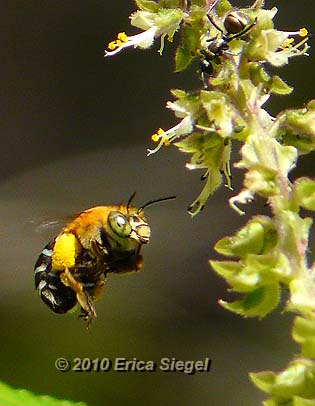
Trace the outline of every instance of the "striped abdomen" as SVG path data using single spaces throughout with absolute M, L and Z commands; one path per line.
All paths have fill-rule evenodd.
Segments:
M 60 272 L 52 272 L 52 256 L 55 243 L 55 239 L 48 243 L 42 251 L 35 265 L 34 271 L 35 273 L 34 277 L 35 287 L 38 291 L 42 300 L 56 313 L 65 313 L 74 307 L 77 302 L 76 293 L 71 288 L 64 285 L 60 278 Z

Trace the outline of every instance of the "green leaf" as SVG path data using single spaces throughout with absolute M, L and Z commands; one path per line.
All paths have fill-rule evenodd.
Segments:
M 238 262 L 234 261 L 210 261 L 210 264 L 216 273 L 222 276 L 231 287 L 233 291 L 241 293 L 257 291 L 258 288 L 265 288 L 265 286 L 274 285 L 281 283 L 288 285 L 292 277 L 291 267 L 287 260 L 286 256 L 281 253 L 276 252 L 273 254 L 259 255 L 249 254 L 242 260 Z
M 300 344 L 302 348 L 301 355 L 307 357 L 315 359 L 315 319 L 307 319 L 299 316 L 294 319 L 294 322 L 292 332 L 292 336 L 295 341 Z
M 165 32 L 172 38 L 174 34 L 179 28 L 181 22 L 185 15 L 183 11 L 179 9 L 175 8 L 175 9 L 171 8 L 169 9 L 162 9 L 158 12 L 156 20 L 156 25 Z
M 183 0 L 159 0 L 159 4 L 160 8 L 173 9 L 180 8 L 182 6 L 183 2 Z
M 217 156 L 218 150 L 222 151 L 221 150 L 224 145 L 224 140 L 222 140 L 218 134 L 214 132 L 205 134 L 199 132 L 195 132 L 186 137 L 180 141 L 176 142 L 175 145 L 178 146 L 181 151 L 187 153 L 198 153 L 198 155 L 204 154 L 211 155 L 209 158 L 210 161 L 217 160 Z M 211 166 L 217 168 L 220 166 L 218 162 L 214 162 Z
M 196 215 L 201 211 L 204 206 L 206 201 L 211 194 L 221 185 L 222 181 L 222 176 L 220 170 L 216 168 L 212 169 L 208 169 L 207 173 L 206 182 L 201 192 L 197 197 L 190 205 L 188 209 L 189 213 L 192 217 Z M 195 169 L 193 165 L 187 164 L 186 166 L 190 169 Z
M 255 289 L 260 285 L 262 281 L 261 274 L 254 269 L 247 268 L 242 265 L 238 262 L 228 261 L 212 261 L 210 263 L 216 273 L 223 277 L 226 281 L 231 287 L 233 291 L 242 293 L 247 292 L 251 292 Z
M 249 376 L 252 381 L 258 388 L 267 393 L 270 393 L 274 384 L 275 384 L 276 379 L 276 375 L 274 372 L 270 371 L 261 371 L 263 372 L 255 373 L 249 373 Z
M 315 392 L 315 385 L 314 364 L 306 359 L 298 359 L 291 363 L 287 369 L 279 373 L 276 380 L 276 384 L 271 392 L 274 394 L 286 398 L 296 395 L 305 395 L 305 397 L 314 396 Z
M 203 106 L 207 114 L 210 121 L 216 121 L 226 120 L 227 116 L 232 119 L 235 113 L 232 109 L 229 98 L 225 94 L 221 92 L 204 90 L 200 92 L 200 99 Z
M 247 269 L 244 269 L 243 265 L 238 262 L 232 261 L 209 261 L 210 265 L 216 273 L 225 279 L 227 283 L 231 286 L 234 291 L 241 292 L 251 292 L 256 286 L 260 281 L 260 276 L 258 272 Z
M 40 396 L 36 395 L 29 391 L 24 389 L 13 389 L 8 385 L 0 382 L 0 406 L 63 406 L 87 406 L 87 404 L 83 402 L 75 402 L 64 400 L 60 400 L 44 395 Z
M 307 399 L 314 400 L 315 390 L 315 363 L 307 359 L 301 358 L 302 359 L 297 359 L 290 363 L 286 369 L 277 374 L 270 371 L 265 371 L 257 373 L 251 373 L 250 376 L 255 385 L 265 392 L 270 394 L 275 402 L 280 402 L 274 404 L 285 405 L 294 405 L 289 401 L 297 401 Z
M 311 319 L 307 319 L 300 316 L 296 316 L 298 317 L 295 317 L 293 326 L 292 335 L 294 340 L 299 343 L 303 343 L 304 340 L 310 338 L 314 338 L 315 340 L 315 320 Z
M 181 44 L 177 50 L 175 58 L 175 71 L 178 72 L 183 70 L 191 63 L 192 59 L 199 55 L 200 45 L 200 38 L 202 33 L 206 31 L 206 27 L 204 23 L 205 11 L 204 4 L 202 8 L 195 5 L 191 5 L 190 10 L 189 17 L 186 21 L 186 24 L 182 27 L 181 32 Z
M 244 184 L 251 192 L 259 194 L 265 197 L 269 197 L 274 195 L 279 194 L 279 176 L 286 178 L 289 172 L 294 168 L 297 157 L 297 152 L 296 148 L 288 146 L 283 146 L 273 138 L 265 136 L 261 134 L 252 134 L 242 148 L 242 159 L 236 166 L 240 168 L 245 168 L 249 170 L 246 174 Z
M 256 194 L 257 193 L 266 198 L 279 194 L 279 188 L 277 184 L 277 175 L 275 171 L 271 169 L 258 165 L 257 164 L 256 169 L 249 170 L 245 175 L 244 186 Z
M 227 184 L 229 184 L 229 177 L 228 177 L 230 153 L 231 152 L 230 143 L 225 143 L 223 139 L 214 131 L 208 131 L 210 132 L 198 133 L 193 133 L 175 144 L 181 151 L 192 154 L 190 162 L 185 166 L 189 169 L 207 169 L 203 179 L 206 181 L 201 192 L 195 200 L 191 204 L 188 211 L 193 216 L 199 213 L 209 196 L 222 184 L 222 171 L 225 175 L 227 180 Z M 196 104 L 195 109 L 199 108 Z
M 275 282 L 280 282 L 288 284 L 292 277 L 292 272 L 290 264 L 287 259 L 285 255 L 276 251 L 275 253 L 262 255 L 253 255 L 251 254 L 247 256 L 244 262 L 246 268 L 254 270 L 261 274 L 262 283 Z
M 263 406 L 283 406 L 283 404 L 281 404 L 276 401 L 272 399 L 267 399 L 269 400 L 263 401 L 262 405 L 263 403 Z M 290 405 L 285 405 L 288 406 Z
M 239 84 L 238 80 L 239 80 L 238 74 L 239 74 L 235 66 L 231 61 L 227 61 L 223 64 L 221 64 L 216 59 L 211 60 L 213 72 L 208 79 L 212 89 L 214 90 L 216 89 L 220 90 L 224 89 L 227 94 L 230 94 L 239 100 L 239 91 L 237 94 Z M 237 51 L 234 52 L 237 53 Z
M 261 85 L 261 83 L 265 83 L 267 86 L 271 79 L 271 78 L 267 73 L 262 65 L 258 63 L 252 62 L 250 63 L 249 64 L 249 72 L 252 83 L 256 86 Z
M 307 399 L 297 396 L 296 395 L 293 399 L 293 401 L 292 406 L 315 406 L 315 399 Z
M 290 210 L 282 210 L 279 214 L 279 221 L 281 225 L 281 231 L 283 235 L 282 244 L 282 250 L 287 253 L 290 253 L 291 256 L 296 254 L 296 258 L 302 259 L 302 256 L 307 248 L 310 228 L 312 224 L 312 219 L 307 217 L 303 218 L 300 217 L 299 214 Z M 307 279 L 309 272 L 305 269 L 303 269 L 303 273 Z M 313 286 L 313 283 L 310 279 L 306 282 Z M 302 262 L 300 266 L 302 267 Z
M 265 401 L 263 401 L 263 406 L 315 406 L 315 400 L 313 399 L 307 399 L 297 396 L 292 397 L 292 402 L 291 400 L 287 401 L 283 401 L 282 399 L 278 399 L 274 398 L 275 399 L 269 399 Z
M 303 279 L 296 278 L 291 281 L 289 286 L 291 295 L 290 299 L 286 308 L 290 311 L 296 312 L 297 311 L 303 313 L 308 314 L 314 311 L 315 305 L 315 295 L 314 280 L 313 275 L 305 275 Z
M 304 177 L 305 178 L 300 178 L 295 181 L 294 184 L 294 190 L 295 196 L 299 205 L 309 210 L 315 210 L 315 181 Z
M 185 99 L 189 97 L 189 93 L 188 93 L 181 89 L 171 89 L 170 91 L 172 95 L 176 98 L 180 100 L 181 99 Z
M 175 72 L 179 72 L 185 69 L 191 62 L 193 60 L 199 39 L 195 34 L 195 31 L 193 27 L 186 25 L 181 29 L 182 35 L 182 42 L 181 46 L 177 49 L 175 57 Z
M 230 2 L 227 0 L 219 0 L 216 6 L 216 10 L 219 16 L 223 15 L 224 14 L 230 10 L 231 10 L 232 6 Z
M 314 376 L 315 368 L 313 361 L 303 358 L 292 361 L 287 368 L 277 374 L 268 371 L 250 374 L 250 377 L 255 384 L 256 385 L 265 392 L 269 393 L 275 401 L 279 401 L 279 405 L 286 404 L 295 404 L 288 401 L 291 401 L 314 400 L 315 392 L 315 374 Z
M 203 7 L 203 9 L 206 5 L 206 1 L 208 0 L 191 0 L 190 2 L 192 6 L 195 5 L 201 7 Z
M 234 292 L 252 292 L 259 287 L 267 285 L 271 283 L 278 283 L 279 278 L 275 271 L 277 264 L 277 257 L 269 257 L 260 255 L 250 255 L 242 262 L 224 261 L 211 261 L 210 264 L 217 273 L 224 278 L 231 287 Z
M 135 0 L 136 2 L 136 4 L 140 10 L 147 11 L 155 12 L 159 9 L 159 5 L 154 1 L 148 0 Z
M 282 144 L 287 145 L 293 146 L 298 149 L 300 154 L 307 154 L 315 149 L 315 137 L 307 134 L 298 134 L 294 129 L 287 127 L 280 129 L 277 137 L 281 142 Z
M 272 311 L 278 304 L 280 299 L 280 289 L 278 284 L 271 284 L 269 285 L 265 285 L 256 289 L 245 295 L 243 299 L 230 303 L 221 300 L 220 303 L 226 309 L 245 317 L 258 317 L 262 318 Z
M 300 154 L 305 154 L 315 150 L 315 124 L 314 126 L 315 118 L 315 104 L 313 100 L 308 103 L 306 107 L 301 109 L 290 109 L 280 113 L 277 119 L 280 124 L 277 134 L 277 138 L 285 145 L 291 145 L 297 148 Z
M 314 123 L 315 115 L 314 100 L 309 102 L 306 108 L 298 109 L 288 109 L 285 113 L 286 120 L 285 124 L 290 127 L 294 128 L 301 134 L 307 134 L 315 136 L 315 132 Z
M 279 176 L 279 173 L 286 177 L 290 170 L 294 168 L 297 157 L 297 152 L 295 148 L 288 146 L 283 146 L 273 138 L 267 137 L 261 134 L 251 136 L 248 142 L 242 147 L 242 161 L 237 166 L 242 168 L 253 169 L 259 169 L 260 172 L 265 170 L 266 181 L 272 176 Z
M 259 254 L 266 253 L 276 245 L 277 241 L 277 233 L 272 220 L 265 216 L 256 216 L 251 220 L 239 231 L 233 236 L 224 238 L 217 242 L 214 248 L 218 252 L 224 255 L 229 256 L 245 257 L 248 254 Z
M 214 271 L 220 275 L 220 276 L 227 277 L 231 274 L 239 273 L 242 269 L 242 265 L 238 262 L 234 261 L 218 261 L 210 260 L 209 262 Z
M 293 87 L 288 86 L 279 76 L 276 75 L 272 77 L 270 82 L 269 85 L 269 91 L 272 93 L 282 95 L 286 95 L 290 94 L 293 90 Z
M 178 99 L 172 102 L 168 102 L 167 107 L 174 111 L 176 116 L 182 118 L 186 114 L 192 117 L 196 117 L 200 115 L 201 105 L 198 95 L 191 93 L 185 92 L 178 89 L 174 89 L 170 92 Z

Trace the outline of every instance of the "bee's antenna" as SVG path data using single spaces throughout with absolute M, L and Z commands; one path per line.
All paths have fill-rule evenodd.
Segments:
M 207 13 L 211 13 L 210 12 L 215 6 L 218 1 L 219 0 L 208 0 L 207 3 Z
M 171 200 L 175 199 L 177 197 L 175 196 L 170 196 L 170 197 L 155 199 L 157 200 L 152 200 L 146 203 L 137 210 L 137 214 L 141 213 L 144 209 L 146 207 L 153 204 L 164 201 Z
M 136 192 L 134 192 L 130 197 L 127 203 L 127 212 L 129 212 L 129 210 L 131 203 L 134 198 L 136 194 Z

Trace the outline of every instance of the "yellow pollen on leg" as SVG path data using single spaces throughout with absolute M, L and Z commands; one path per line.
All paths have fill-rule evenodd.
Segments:
M 61 233 L 56 239 L 53 252 L 52 259 L 52 268 L 55 270 L 63 270 L 67 268 L 73 268 L 75 265 L 77 256 L 80 250 L 80 245 L 77 239 L 73 234 L 69 233 Z

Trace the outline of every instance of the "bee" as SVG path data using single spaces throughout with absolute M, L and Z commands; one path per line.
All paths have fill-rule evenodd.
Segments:
M 211 12 L 217 2 L 216 0 L 210 8 L 207 15 L 209 21 L 222 35 L 207 39 L 209 45 L 207 48 L 200 51 L 201 55 L 200 70 L 203 76 L 206 74 L 211 76 L 213 72 L 213 67 L 212 62 L 217 59 L 229 50 L 229 43 L 233 40 L 243 36 L 255 26 L 256 20 L 250 24 L 248 18 L 244 13 L 234 10 L 230 11 L 225 17 L 223 21 L 224 29 L 220 27 L 214 18 Z
M 143 214 L 145 208 L 155 203 L 176 198 L 173 196 L 150 201 L 138 208 L 132 207 L 131 202 L 135 195 L 134 192 L 126 205 L 92 207 L 84 211 L 63 227 L 60 233 L 44 247 L 36 262 L 34 270 L 34 277 L 35 287 L 44 303 L 53 311 L 60 314 L 70 311 L 78 304 L 81 308 L 81 313 L 79 317 L 83 318 L 89 325 L 96 316 L 94 301 L 99 298 L 103 290 L 108 273 L 115 273 L 140 272 L 143 266 L 143 258 L 140 254 L 141 247 L 149 242 L 151 234 L 150 228 Z

